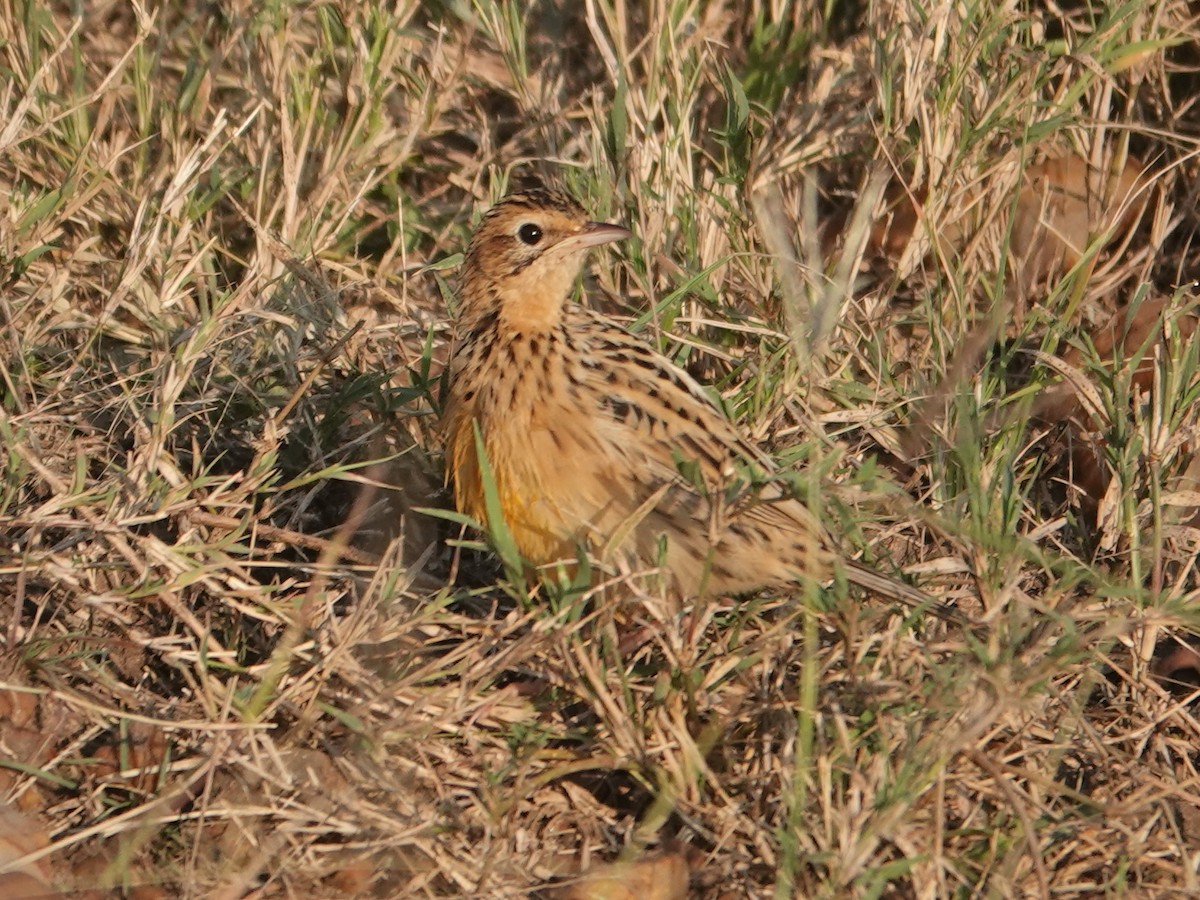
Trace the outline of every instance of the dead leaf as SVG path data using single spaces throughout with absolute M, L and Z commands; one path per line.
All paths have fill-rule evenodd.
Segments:
M 1080 262 L 1093 238 L 1107 234 L 1104 246 L 1126 233 L 1139 221 L 1145 208 L 1149 181 L 1139 160 L 1130 158 L 1110 182 L 1109 173 L 1095 168 L 1078 155 L 1068 155 L 1046 160 L 1026 170 L 1013 218 L 1010 249 L 1018 263 L 1017 274 L 1026 290 L 1049 278 L 1060 277 Z
M 36 820 L 5 805 L 0 805 L 0 872 L 0 897 L 13 900 L 57 895 L 50 885 L 51 872 L 47 856 L 11 869 L 6 869 L 22 858 L 49 846 L 49 836 Z
M 598 866 L 578 880 L 554 894 L 556 900 L 686 900 L 689 880 L 689 867 L 685 854 L 678 852 L 670 852 L 633 862 L 617 862 Z
M 1097 508 L 1102 519 L 1118 507 L 1122 499 L 1110 483 L 1111 473 L 1105 458 L 1103 439 L 1104 423 L 1099 421 L 1095 400 L 1085 400 L 1090 385 L 1078 384 L 1078 378 L 1084 377 L 1085 351 L 1079 347 L 1072 347 L 1062 355 L 1062 367 L 1074 375 L 1045 390 L 1033 407 L 1033 419 L 1049 425 L 1064 423 L 1068 431 L 1073 482 Z M 1128 310 L 1120 310 L 1090 335 L 1097 359 L 1114 368 L 1136 363 L 1130 382 L 1139 394 L 1150 397 L 1154 383 L 1155 360 L 1172 335 L 1188 341 L 1195 335 L 1200 319 L 1194 311 L 1171 317 L 1168 299 L 1154 298 L 1143 301 L 1131 315 Z
M 1022 176 L 1012 219 L 1009 249 L 1014 261 L 1012 270 L 1024 290 L 1047 279 L 1062 276 L 1080 261 L 1091 240 L 1106 233 L 1105 246 L 1129 232 L 1139 221 L 1145 209 L 1150 178 L 1139 160 L 1130 157 L 1113 178 L 1080 156 L 1071 154 L 1052 157 L 1028 167 Z M 888 190 L 884 214 L 873 224 L 868 244 L 868 253 L 898 264 L 917 230 L 925 194 L 899 184 Z M 938 229 L 936 244 L 947 254 L 960 251 L 977 226 L 964 217 Z M 982 189 L 967 191 L 958 206 L 966 210 L 976 205 Z

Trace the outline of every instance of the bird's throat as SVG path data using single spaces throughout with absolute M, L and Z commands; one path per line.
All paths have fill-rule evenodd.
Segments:
M 564 278 L 560 273 L 550 271 L 537 278 L 525 278 L 510 286 L 501 289 L 499 299 L 499 318 L 502 332 L 532 334 L 548 332 L 557 327 L 561 321 L 574 278 L 574 271 Z

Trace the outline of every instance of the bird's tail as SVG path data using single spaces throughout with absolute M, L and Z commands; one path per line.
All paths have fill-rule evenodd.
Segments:
M 965 616 L 955 608 L 939 601 L 919 590 L 893 577 L 874 570 L 854 561 L 845 561 L 846 577 L 851 583 L 888 599 L 899 601 L 921 611 L 927 611 L 949 622 L 959 625 L 970 625 Z

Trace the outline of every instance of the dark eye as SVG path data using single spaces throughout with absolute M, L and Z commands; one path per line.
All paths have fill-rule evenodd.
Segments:
M 540 242 L 543 236 L 542 229 L 537 225 L 533 223 L 524 223 L 518 230 L 517 234 L 520 240 L 527 245 L 534 246 Z

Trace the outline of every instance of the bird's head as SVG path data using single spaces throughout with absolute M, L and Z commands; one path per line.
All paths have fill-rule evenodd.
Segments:
M 511 194 L 502 199 L 485 214 L 470 243 L 462 268 L 462 318 L 470 322 L 494 313 L 507 328 L 522 331 L 545 331 L 557 324 L 590 247 L 630 237 L 630 232 L 621 226 L 591 221 L 576 201 L 563 192 L 540 189 Z

